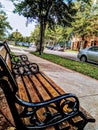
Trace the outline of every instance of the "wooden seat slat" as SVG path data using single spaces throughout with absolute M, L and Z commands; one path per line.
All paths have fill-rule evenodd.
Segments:
M 61 95 L 65 93 L 63 90 L 63 89 L 60 88 L 51 78 L 44 74 L 46 73 L 42 72 L 41 71 L 41 75 L 48 81 L 46 82 L 49 82 L 54 89 L 60 94 L 58 95 Z
M 18 90 L 19 97 L 26 100 L 27 101 L 28 101 L 28 97 L 24 87 L 23 81 L 22 81 L 21 77 L 17 77 L 17 79 L 16 80 L 19 87 L 19 92 Z
M 66 121 L 64 122 L 59 125 L 59 129 L 70 129 L 70 125 L 68 121 Z
M 55 90 L 51 84 L 50 85 L 48 81 L 47 83 L 47 80 L 43 77 L 42 76 L 40 73 L 38 74 L 37 75 L 37 76 L 40 82 L 42 82 L 43 85 L 45 90 L 47 90 L 47 92 L 51 97 L 51 98 L 59 96 L 59 94 L 57 90 Z
M 44 87 L 42 83 L 40 82 L 39 81 L 39 80 L 36 76 L 31 76 L 31 78 L 32 81 L 36 87 L 37 91 L 39 92 L 41 97 L 40 98 L 42 101 L 47 100 L 51 98 L 49 94 L 47 92 L 45 88 L 44 90 Z M 33 77 L 33 80 L 32 78 Z
M 51 128 L 47 128 L 44 130 L 55 130 L 55 128 L 53 127 L 49 127 Z
M 40 99 L 35 88 L 34 90 L 35 86 L 34 88 L 34 84 L 31 83 L 28 77 L 24 77 L 26 78 L 25 81 L 28 81 L 27 87 L 31 98 L 32 100 L 32 102 L 40 102 Z
M 83 118 L 80 116 L 75 116 L 75 117 L 71 119 L 74 124 L 78 123 L 79 122 L 83 121 Z
M 26 75 L 24 78 L 24 81 L 28 82 L 27 86 L 26 87 L 28 88 L 28 92 L 29 92 L 31 99 L 32 97 L 32 102 L 40 102 L 40 98 L 39 98 L 37 93 L 36 90 L 35 90 L 33 85 L 30 81 Z M 26 94 L 23 94 L 26 95 L 27 95 L 26 91 L 25 91 L 24 84 L 22 84 L 22 89 L 24 89 L 24 90 Z M 25 97 L 24 95 L 24 99 L 23 97 L 22 99 L 24 100 L 29 101 L 28 99 L 26 100 Z M 19 87 L 21 83 L 22 82 L 19 82 Z M 20 77 L 19 77 L 20 79 L 22 78 Z M 19 81 L 18 79 L 17 83 Z M 20 87 L 19 88 L 20 90 Z M 20 91 L 21 93 L 21 90 Z

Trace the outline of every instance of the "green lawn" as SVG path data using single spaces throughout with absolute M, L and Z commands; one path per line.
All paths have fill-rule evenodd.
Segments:
M 72 70 L 74 70 L 81 73 L 89 76 L 93 78 L 98 79 L 98 67 L 95 66 L 90 64 L 85 63 L 72 60 L 71 59 L 63 58 L 62 57 L 51 54 L 44 54 L 44 53 L 41 55 L 38 54 L 40 53 L 34 52 L 31 53 L 33 54 L 40 57 L 52 62 L 53 62 L 62 66 L 68 68 Z

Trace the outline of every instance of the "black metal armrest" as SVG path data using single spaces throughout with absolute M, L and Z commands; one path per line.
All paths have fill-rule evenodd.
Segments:
M 28 125 L 27 127 L 34 128 L 44 128 L 48 126 L 52 126 L 64 121 L 73 117 L 79 113 L 79 102 L 78 98 L 73 94 L 69 93 L 67 94 L 66 94 L 56 97 L 52 99 L 41 102 L 31 103 L 32 102 L 28 102 L 21 100 L 17 95 L 16 98 L 16 102 L 21 105 L 24 106 L 24 110 L 20 113 L 20 116 L 23 118 L 30 117 L 30 121 L 32 125 Z M 42 121 L 41 121 L 36 117 L 37 113 L 41 108 L 42 110 L 42 108 L 46 109 L 46 112 L 43 112 L 42 115 L 44 116 L 44 120 Z M 53 113 L 49 110 L 52 109 L 56 112 Z M 30 112 L 29 108 L 33 108 L 32 109 Z
M 70 99 L 71 98 L 70 102 L 71 100 L 71 104 L 73 102 L 75 102 L 75 106 L 76 106 L 78 110 L 79 108 L 79 101 L 77 97 L 73 94 L 72 93 L 68 93 L 66 94 L 65 94 L 55 97 L 52 99 L 47 100 L 42 102 L 38 102 L 34 103 L 25 101 L 21 99 L 16 95 L 16 102 L 20 104 L 21 105 L 29 107 L 43 107 L 41 106 L 45 105 L 43 106 L 48 105 L 52 103 L 56 103 L 54 102 L 58 103 L 56 102 L 63 100 L 61 99 L 65 99 L 69 98 Z M 73 98 L 75 100 L 72 101 Z M 66 99 L 65 102 L 67 101 Z

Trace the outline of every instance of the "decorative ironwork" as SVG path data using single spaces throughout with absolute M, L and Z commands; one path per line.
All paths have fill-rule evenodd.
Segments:
M 11 54 L 12 59 L 11 57 L 12 68 L 14 73 L 14 74 L 19 75 L 26 75 L 34 73 L 33 74 L 40 72 L 39 71 L 39 66 L 35 63 L 33 63 L 29 62 L 28 57 L 24 55 L 20 55 L 20 56 L 13 55 Z
M 14 61 L 12 64 L 13 72 L 15 75 L 25 75 L 34 74 L 39 72 L 39 66 L 35 63 L 30 63 L 26 64 L 20 61 L 21 62 L 16 62 L 14 65 Z
M 65 94 L 49 100 L 43 102 L 37 103 L 32 103 L 26 102 L 22 100 L 17 97 L 16 102 L 21 105 L 24 106 L 24 110 L 20 113 L 20 117 L 24 118 L 29 117 L 30 117 L 29 119 L 31 124 L 26 126 L 28 128 L 34 128 L 32 129 L 41 128 L 45 128 L 50 126 L 54 126 L 64 121 L 73 117 L 79 113 L 79 103 L 78 98 L 74 95 L 70 93 L 66 94 Z M 39 120 L 38 116 L 37 118 L 38 111 L 40 111 L 40 109 L 44 108 L 46 112 L 42 112 L 43 120 Z M 30 108 L 34 109 L 31 111 L 29 111 L 29 107 Z M 53 112 L 54 110 L 54 114 Z

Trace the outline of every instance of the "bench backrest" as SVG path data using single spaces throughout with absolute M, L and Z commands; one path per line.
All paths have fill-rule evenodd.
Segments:
M 5 79 L 10 82 L 10 83 L 13 88 L 12 87 L 13 92 L 16 92 L 18 89 L 16 81 L 15 81 L 13 76 L 12 73 L 12 68 L 10 55 L 4 44 L 2 44 L 4 43 L 0 44 L 0 82 L 1 80 L 5 80 Z
M 16 81 L 15 82 L 14 78 L 12 74 L 12 71 L 11 58 L 9 53 L 5 45 L 3 43 L 1 44 L 0 45 L 0 87 L 3 91 L 7 101 L 8 105 L 10 109 L 11 114 L 13 119 L 9 121 L 12 123 L 10 124 L 14 124 L 12 125 L 16 126 L 16 129 L 20 129 L 20 127 L 22 127 L 21 129 L 23 129 L 24 126 L 23 125 L 21 122 L 16 106 L 17 98 L 16 92 L 18 92 L 18 87 Z M 8 118 L 9 120 L 9 117 Z
M 5 45 L 6 44 L 1 43 L 0 46 L 0 54 L 3 58 L 6 63 L 10 69 L 11 71 L 12 69 L 11 60 L 10 55 Z

